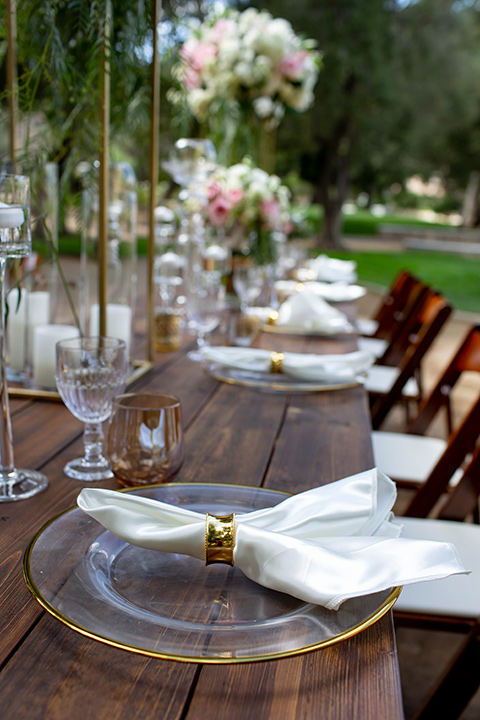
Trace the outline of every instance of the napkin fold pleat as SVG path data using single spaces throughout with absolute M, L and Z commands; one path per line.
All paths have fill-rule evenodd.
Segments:
M 310 381 L 357 381 L 368 372 L 374 361 L 373 355 L 366 351 L 358 351 L 349 353 L 330 355 L 324 355 L 304 353 L 283 353 L 282 372 L 290 377 Z M 255 348 L 242 348 L 223 346 L 205 346 L 199 350 L 199 355 L 207 361 L 214 362 L 240 370 L 261 373 L 271 373 L 271 351 Z
M 325 254 L 321 254 L 308 262 L 308 266 L 314 273 L 316 279 L 331 282 L 342 281 L 350 283 L 356 282 L 357 274 L 356 270 L 357 266 L 355 261 L 347 260 L 343 260 L 336 258 L 331 258 Z
M 330 484 L 291 496 L 273 507 L 235 515 L 236 537 L 233 562 L 250 579 L 273 590 L 287 593 L 304 601 L 322 605 L 335 611 L 345 599 L 389 589 L 394 586 L 466 572 L 452 544 L 401 538 L 402 527 L 391 512 L 396 495 L 395 484 L 376 468 Z M 150 499 L 108 490 L 83 489 L 77 499 L 78 506 L 123 541 L 149 549 L 184 554 L 203 560 L 205 555 L 205 515 Z
M 302 291 L 295 294 L 286 299 L 280 306 L 278 312 L 278 317 L 275 322 L 275 326 L 301 330 L 320 332 L 327 334 L 344 333 L 352 332 L 353 328 L 346 315 L 337 308 L 333 307 L 314 292 L 307 284 Z
M 308 284 L 308 289 L 320 297 L 328 302 L 339 302 L 352 301 L 364 296 L 367 292 L 366 288 L 356 285 L 352 285 L 342 281 L 330 283 L 318 281 L 310 281 Z M 289 296 L 304 290 L 304 286 L 296 280 L 280 280 L 275 283 L 275 290 L 279 293 L 283 293 L 284 296 Z

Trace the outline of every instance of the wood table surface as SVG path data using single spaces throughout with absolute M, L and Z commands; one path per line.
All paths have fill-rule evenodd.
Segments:
M 4 720 L 45 718 L 55 720 L 134 718 L 172 720 L 316 719 L 321 720 L 400 720 L 403 715 L 395 641 L 391 612 L 353 638 L 332 646 L 292 658 L 238 665 L 202 665 L 151 658 L 111 647 L 74 632 L 44 611 L 29 593 L 22 575 L 22 555 L 35 532 L 51 517 L 73 504 L 83 484 L 68 478 L 61 472 L 65 462 L 82 452 L 81 425 L 60 402 L 13 398 L 11 402 L 16 466 L 41 469 L 49 478 L 49 488 L 30 500 L 0 504 L 0 715 Z M 217 382 L 187 357 L 188 341 L 179 352 L 158 355 L 155 365 L 133 388 L 178 394 L 182 402 L 186 456 L 176 482 L 209 482 L 258 486 L 297 493 L 373 467 L 367 399 L 363 387 L 304 394 L 277 394 Z M 355 349 L 356 338 L 314 339 L 263 333 L 259 345 L 274 350 L 337 352 Z M 118 487 L 114 480 L 92 486 Z

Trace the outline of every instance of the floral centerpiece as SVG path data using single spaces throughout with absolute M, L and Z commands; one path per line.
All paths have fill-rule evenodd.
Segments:
M 269 263 L 275 261 L 276 236 L 290 233 L 293 226 L 291 221 L 290 192 L 282 183 L 278 176 L 269 174 L 257 167 L 247 158 L 240 163 L 227 167 L 219 166 L 209 178 L 204 189 L 206 201 L 203 209 L 207 226 L 216 230 L 224 232 L 233 247 L 248 252 L 258 263 Z
M 262 121 L 267 129 L 272 130 L 278 126 L 287 108 L 299 112 L 307 110 L 314 101 L 313 91 L 321 64 L 320 54 L 314 49 L 315 41 L 302 39 L 295 34 L 290 23 L 283 19 L 275 19 L 270 13 L 250 7 L 244 11 L 228 10 L 221 15 L 210 14 L 203 23 L 192 27 L 190 36 L 180 50 L 180 62 L 175 71 L 180 83 L 179 89 L 170 93 L 169 98 L 176 103 L 183 103 L 200 123 L 209 123 L 211 131 L 221 124 L 224 137 L 230 142 L 244 119 L 244 112 L 253 109 L 254 116 Z

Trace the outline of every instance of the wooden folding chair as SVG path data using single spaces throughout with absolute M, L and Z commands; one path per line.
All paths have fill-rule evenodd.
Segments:
M 421 375 L 421 362 L 452 311 L 451 307 L 442 295 L 429 288 L 424 295 L 418 308 L 406 327 L 402 330 L 399 342 L 399 361 L 397 366 L 383 365 L 377 364 L 372 367 L 368 375 L 365 386 L 370 396 L 372 423 L 374 430 L 379 428 L 394 405 L 402 399 L 413 399 L 418 403 L 422 398 Z
M 391 340 L 398 328 L 410 311 L 417 287 L 424 284 L 406 270 L 402 270 L 396 277 L 389 291 L 383 296 L 381 304 L 372 319 L 358 319 L 357 326 L 360 335 L 364 335 L 366 340 L 376 340 L 374 346 L 385 347 Z M 378 343 L 381 339 L 384 343 Z
M 405 433 L 397 433 L 377 431 L 372 432 L 372 441 L 376 466 L 402 486 L 417 490 L 405 514 L 410 516 L 425 517 L 432 509 L 440 497 L 448 488 L 452 481 L 459 478 L 463 472 L 459 469 L 468 454 L 473 452 L 480 430 L 480 391 L 475 402 L 456 430 L 452 428 L 450 400 L 452 389 L 465 371 L 480 373 L 480 325 L 475 325 L 470 328 L 455 354 L 442 374 L 428 397 L 421 403 L 418 414 Z M 446 412 L 449 434 L 448 440 L 423 435 L 443 407 Z
M 480 685 L 480 552 L 480 525 L 462 521 L 476 510 L 480 491 L 480 449 L 477 449 L 459 484 L 449 496 L 435 519 L 401 518 L 404 527 L 403 536 L 420 539 L 440 540 L 454 544 L 467 570 L 472 572 L 468 575 L 458 575 L 440 580 L 413 584 L 404 588 L 394 608 L 394 619 L 397 628 L 404 626 L 435 630 L 439 629 L 465 633 L 466 637 L 447 668 L 442 674 L 433 690 L 427 696 L 415 714 L 415 720 L 436 720 L 440 717 L 447 717 L 451 720 L 459 717 Z
M 403 332 L 405 327 L 414 326 L 422 307 L 422 301 L 429 290 L 428 286 L 414 279 L 409 285 L 409 293 L 400 311 L 396 313 L 391 319 L 388 326 L 388 331 L 385 331 L 382 337 L 359 337 L 359 348 L 370 352 L 375 356 L 377 364 L 396 365 L 405 345 L 405 338 L 409 337 Z

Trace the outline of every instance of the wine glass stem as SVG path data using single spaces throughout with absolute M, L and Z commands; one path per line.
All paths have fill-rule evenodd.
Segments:
M 103 431 L 101 423 L 85 423 L 83 437 L 85 451 L 84 455 L 85 459 L 88 463 L 95 464 L 102 459 L 103 440 L 104 438 Z
M 6 272 L 6 257 L 0 257 L 0 361 L 1 365 L 0 372 L 0 388 L 1 406 L 0 429 L 0 477 L 7 475 L 14 470 L 13 442 L 6 374 L 5 324 L 6 296 L 5 288 Z

